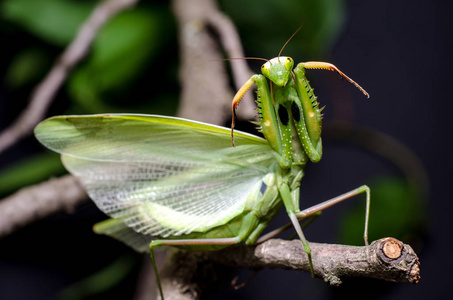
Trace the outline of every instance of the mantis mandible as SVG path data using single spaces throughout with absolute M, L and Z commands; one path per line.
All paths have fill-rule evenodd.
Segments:
M 236 94 L 232 103 L 233 120 L 231 129 L 178 118 L 153 115 L 111 114 L 80 116 L 56 116 L 41 122 L 35 129 L 36 138 L 49 149 L 61 153 L 64 166 L 81 180 L 89 195 L 100 209 L 113 218 L 94 225 L 95 232 L 113 236 L 141 252 L 150 251 L 161 297 L 163 293 L 154 260 L 153 249 L 158 246 L 175 246 L 189 250 L 204 251 L 217 250 L 239 243 L 252 244 L 262 241 L 259 236 L 283 205 L 308 255 L 312 273 L 314 277 L 310 248 L 299 222 L 339 202 L 361 193 L 366 193 L 366 204 L 364 238 L 366 245 L 370 199 L 369 187 L 363 186 L 304 210 L 299 209 L 299 188 L 307 161 L 318 162 L 322 155 L 321 128 L 322 116 L 317 99 L 305 76 L 305 69 L 324 69 L 334 71 L 354 84 L 368 97 L 364 90 L 332 64 L 321 62 L 300 63 L 293 69 L 293 59 L 280 55 L 266 62 L 261 66 L 262 75 L 253 75 Z M 257 86 L 259 127 L 266 139 L 238 131 L 233 134 L 235 110 L 241 98 L 254 82 Z

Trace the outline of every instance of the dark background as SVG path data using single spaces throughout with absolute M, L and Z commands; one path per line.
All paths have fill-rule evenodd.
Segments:
M 403 241 L 411 240 L 421 262 L 421 281 L 416 285 L 377 282 L 370 280 L 349 280 L 339 289 L 331 288 L 319 280 L 312 280 L 308 274 L 279 270 L 264 270 L 245 288 L 237 292 L 231 291 L 227 285 L 215 295 L 215 299 L 289 298 L 332 299 L 340 298 L 401 299 L 428 297 L 432 299 L 445 299 L 452 281 L 450 201 L 451 167 L 450 145 L 451 135 L 451 58 L 451 23 L 452 1 L 347 1 L 344 26 L 333 43 L 329 55 L 311 59 L 326 60 L 333 63 L 362 85 L 372 95 L 369 100 L 335 76 L 313 71 L 313 85 L 321 103 L 326 105 L 326 126 L 339 119 L 352 122 L 359 128 L 372 128 L 393 137 L 409 148 L 423 162 L 429 181 L 429 196 L 420 200 L 424 221 L 413 237 Z M 88 299 L 101 299 L 110 296 L 128 299 L 133 292 L 136 273 L 141 259 L 120 244 L 105 237 L 98 237 L 91 233 L 91 225 L 104 218 L 92 204 L 85 204 L 72 214 L 62 214 L 39 221 L 0 241 L 0 299 L 50 299 L 64 288 L 106 266 L 119 257 L 135 262 L 128 265 L 131 269 L 114 289 Z M 324 145 L 324 158 L 319 164 L 309 166 L 302 184 L 301 207 L 306 207 L 345 192 L 374 180 L 376 176 L 391 174 L 403 175 L 395 165 L 360 148 L 326 139 Z M 338 242 L 337 233 L 342 214 L 359 200 L 351 200 L 327 211 L 306 230 L 308 240 L 319 242 Z M 19 109 L 10 103 L 26 97 L 27 91 L 12 93 L 4 85 L 1 91 L 0 106 L 1 126 L 7 126 Z M 29 152 L 42 148 L 31 138 L 20 143 L 0 157 L 1 165 L 6 167 Z M 53 107 L 49 115 L 56 114 L 67 105 L 61 104 Z M 308 60 L 288 51 L 296 61 Z M 283 45 L 289 34 L 280 37 L 279 45 Z M 345 100 L 331 100 L 338 92 Z M 384 219 L 386 215 L 372 215 L 371 218 Z M 7 46 L 3 46 L 6 55 L 12 55 Z M 251 273 L 243 271 L 240 276 L 245 278 Z M 287 222 L 283 213 L 278 222 Z M 261 56 L 256 53 L 249 53 L 246 47 L 246 55 Z M 4 58 L 2 66 L 6 68 L 8 64 Z M 259 36 L 266 37 L 266 32 L 260 32 Z M 383 236 L 370 236 L 372 240 Z

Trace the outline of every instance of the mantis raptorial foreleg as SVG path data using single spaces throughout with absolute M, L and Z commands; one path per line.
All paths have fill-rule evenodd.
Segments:
M 275 158 L 280 166 L 284 168 L 290 168 L 292 152 L 291 143 L 291 134 L 290 130 L 285 133 L 282 129 L 282 125 L 279 121 L 274 106 L 274 102 L 265 76 L 255 74 L 248 80 L 236 94 L 232 102 L 232 124 L 231 129 L 232 145 L 235 145 L 233 133 L 235 122 L 235 111 L 238 105 L 243 96 L 250 88 L 254 82 L 257 86 L 257 90 L 259 102 L 258 111 L 261 120 L 260 125 L 260 130 L 274 151 Z

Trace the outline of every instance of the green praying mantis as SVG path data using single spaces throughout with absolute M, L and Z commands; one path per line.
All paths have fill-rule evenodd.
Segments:
M 161 297 L 163 293 L 154 260 L 153 249 L 158 246 L 176 246 L 187 250 L 208 251 L 221 249 L 239 243 L 252 244 L 263 241 L 260 235 L 283 205 L 309 258 L 311 270 L 314 276 L 309 244 L 304 236 L 300 222 L 335 204 L 358 194 L 366 193 L 366 203 L 364 238 L 366 245 L 370 202 L 370 192 L 368 186 L 362 186 L 349 192 L 301 211 L 299 205 L 300 183 L 307 163 L 320 161 L 322 154 L 321 128 L 322 110 L 305 75 L 305 69 L 322 69 L 334 71 L 351 82 L 369 97 L 366 91 L 332 64 L 321 62 L 301 62 L 293 69 L 294 62 L 291 57 L 280 56 L 284 46 L 277 57 L 267 61 L 261 66 L 262 75 L 253 75 L 235 95 L 232 105 L 233 119 L 231 129 L 179 118 L 150 115 L 126 114 L 111 114 L 80 116 L 56 116 L 41 122 L 35 129 L 36 138 L 48 148 L 59 153 L 66 168 L 81 180 L 89 195 L 100 209 L 112 218 L 94 226 L 95 232 L 109 235 L 122 241 L 138 251 L 150 251 Z M 233 130 L 236 108 L 244 94 L 255 83 L 257 87 L 258 127 L 265 138 Z M 265 236 L 268 238 L 278 233 L 278 229 Z

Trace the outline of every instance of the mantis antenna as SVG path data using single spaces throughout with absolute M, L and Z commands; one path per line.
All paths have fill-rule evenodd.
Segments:
M 282 47 L 277 57 L 279 58 L 282 52 L 286 46 L 292 39 L 300 30 L 302 28 L 302 24 L 291 36 L 285 43 Z

